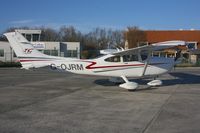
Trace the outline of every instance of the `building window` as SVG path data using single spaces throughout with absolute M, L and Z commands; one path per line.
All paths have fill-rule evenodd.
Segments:
M 77 57 L 77 50 L 67 50 L 67 57 Z
M 51 55 L 54 56 L 58 56 L 58 50 L 51 50 Z
M 153 57 L 160 57 L 160 52 L 158 51 L 153 51 L 152 54 Z
M 31 38 L 32 40 L 31 34 L 26 34 L 25 36 L 28 41 L 32 41 Z
M 40 41 L 40 35 L 38 34 L 32 34 L 32 41 Z
M 197 49 L 197 43 L 195 42 L 187 42 L 187 45 L 188 49 L 192 50 Z
M 43 54 L 50 55 L 50 50 L 44 50 L 43 52 L 45 53 Z
M 166 57 L 166 53 L 164 52 L 160 52 L 160 57 Z
M 43 53 L 47 55 L 58 56 L 58 50 L 44 50 Z M 42 52 L 41 50 L 40 52 Z
M 0 49 L 0 57 L 4 57 L 4 50 L 2 49 Z

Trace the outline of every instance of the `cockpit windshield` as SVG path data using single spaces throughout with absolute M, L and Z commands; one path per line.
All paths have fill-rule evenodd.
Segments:
M 112 56 L 114 57 L 110 57 L 106 59 L 105 60 L 105 61 L 110 62 L 120 62 L 120 56 Z
M 138 60 L 138 55 L 123 55 L 123 61 L 125 62 L 138 61 L 139 59 Z

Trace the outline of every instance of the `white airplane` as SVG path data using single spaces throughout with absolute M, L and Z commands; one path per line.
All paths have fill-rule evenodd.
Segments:
M 78 74 L 94 75 L 112 77 L 109 81 L 117 82 L 121 79 L 125 82 L 119 85 L 121 87 L 129 90 L 133 90 L 137 88 L 138 84 L 134 82 L 129 81 L 128 78 L 139 78 L 149 76 L 155 77 L 159 75 L 163 74 L 171 70 L 176 63 L 174 58 L 156 57 L 151 56 L 152 51 L 160 50 L 177 46 L 181 45 L 185 45 L 185 41 L 170 41 L 158 43 L 153 44 L 139 47 L 126 50 L 121 50 L 109 52 L 107 51 L 105 52 L 106 54 L 100 57 L 93 59 L 88 59 L 86 60 L 82 59 L 68 58 L 52 56 L 46 55 L 38 51 L 32 46 L 31 42 L 27 41 L 20 33 L 16 32 L 10 32 L 4 34 L 7 38 L 11 46 L 12 47 L 24 69 L 34 68 L 38 68 L 48 66 L 55 70 L 55 69 L 67 71 Z M 157 86 L 162 85 L 162 80 L 154 80 L 146 84 L 150 86 Z

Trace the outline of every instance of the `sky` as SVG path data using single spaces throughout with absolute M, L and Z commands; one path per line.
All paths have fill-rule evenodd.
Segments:
M 103 28 L 107 28 L 125 30 L 129 26 L 137 26 L 144 30 L 177 30 L 181 29 L 185 30 L 194 29 L 200 30 L 200 0 L 0 0 L 0 11 L 1 15 L 0 20 L 0 33 L 11 27 L 21 27 L 25 26 L 32 27 L 42 27 L 40 26 L 49 27 L 54 29 L 58 29 L 62 26 L 73 26 L 77 29 L 82 32 L 87 32 L 97 27 Z

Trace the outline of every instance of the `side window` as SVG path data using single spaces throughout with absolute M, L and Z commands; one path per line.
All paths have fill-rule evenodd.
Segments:
M 105 61 L 110 62 L 120 62 L 120 56 L 113 56 L 115 57 L 110 57 L 106 59 L 105 60 Z
M 13 57 L 17 57 L 16 53 L 14 51 L 13 53 Z
M 146 54 L 141 54 L 141 58 L 143 62 L 145 60 L 148 58 L 148 55 Z
M 141 55 L 141 57 L 142 61 L 146 60 L 148 57 L 148 51 L 147 50 L 143 50 L 140 55 Z
M 0 57 L 4 57 L 4 49 L 0 49 Z
M 138 55 L 124 55 L 123 58 L 124 63 L 125 62 L 138 61 Z
M 187 44 L 188 49 L 192 50 L 196 49 L 195 43 L 190 42 L 188 43 Z

